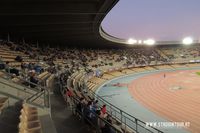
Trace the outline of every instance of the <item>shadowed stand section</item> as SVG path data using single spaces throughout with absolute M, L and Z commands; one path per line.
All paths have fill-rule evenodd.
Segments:
M 52 116 L 52 118 L 54 122 L 57 132 L 58 133 L 88 133 L 92 133 L 92 132 L 85 123 L 82 122 L 78 120 L 78 118 L 74 116 L 73 115 L 70 109 L 66 104 L 62 97 L 58 94 L 52 94 L 51 97 Z
M 18 127 L 19 121 L 20 111 L 22 108 L 22 101 L 19 101 L 17 102 L 13 105 L 12 106 L 8 106 L 8 107 L 4 109 L 0 116 L 0 132 L 3 133 L 18 133 Z

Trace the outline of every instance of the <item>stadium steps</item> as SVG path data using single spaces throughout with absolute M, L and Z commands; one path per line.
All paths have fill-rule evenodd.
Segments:
M 37 105 L 42 105 L 44 99 L 43 97 L 45 96 L 41 95 L 40 96 L 40 91 L 36 89 L 32 88 L 27 87 L 29 86 L 22 85 L 18 83 L 16 83 L 11 80 L 3 78 L 0 78 L 0 87 L 3 89 L 0 89 L 0 93 L 4 95 L 5 96 L 9 97 L 16 100 L 24 100 L 34 95 L 36 96 L 31 99 L 37 99 L 35 100 L 34 100 L 32 104 Z
M 51 108 L 52 114 L 52 118 L 54 122 L 56 129 L 58 133 L 94 133 L 94 130 L 91 130 L 88 126 L 88 125 L 83 122 L 82 122 L 77 118 L 79 117 L 74 116 L 71 111 L 69 107 L 68 108 L 65 102 L 62 97 L 63 96 L 52 94 L 51 97 L 51 104 L 52 110 Z
M 3 110 L 0 116 L 0 132 L 5 133 L 18 133 L 18 127 L 19 121 L 20 111 L 22 108 L 22 101 L 19 101 L 17 102 L 13 105 L 9 106 Z

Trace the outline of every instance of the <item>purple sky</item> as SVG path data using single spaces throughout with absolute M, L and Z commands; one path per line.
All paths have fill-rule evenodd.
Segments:
M 117 4 L 109 13 L 105 18 L 102 24 L 103 29 L 109 34 L 120 38 L 127 39 L 131 37 L 137 39 L 145 39 L 152 38 L 156 40 L 166 41 L 167 40 L 182 40 L 183 37 L 190 36 L 196 39 L 200 39 L 200 0 L 120 0 Z

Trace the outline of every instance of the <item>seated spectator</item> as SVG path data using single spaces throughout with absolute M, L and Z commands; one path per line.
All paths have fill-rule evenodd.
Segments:
M 22 62 L 23 60 L 24 59 L 20 56 L 16 56 L 15 60 L 19 62 Z
M 15 68 L 11 68 L 9 65 L 9 62 L 6 62 L 5 68 L 6 72 L 7 72 L 11 74 L 16 74 L 14 75 L 19 76 L 19 70 Z
M 34 69 L 37 73 L 41 73 L 44 72 L 43 68 L 40 66 L 36 65 L 34 68 Z
M 15 68 L 11 68 L 10 71 L 11 74 L 16 74 L 14 75 L 19 76 L 19 70 Z
M 35 88 L 36 85 L 34 85 L 39 83 L 38 82 L 38 81 L 35 77 L 35 73 L 33 72 L 30 77 L 30 82 L 33 83 L 34 83 L 34 84 L 30 84 L 31 89 L 32 88 Z
M 0 59 L 0 70 L 5 69 L 5 65 L 3 61 Z
M 5 68 L 6 72 L 10 73 L 10 71 L 9 62 L 7 61 L 5 65 Z

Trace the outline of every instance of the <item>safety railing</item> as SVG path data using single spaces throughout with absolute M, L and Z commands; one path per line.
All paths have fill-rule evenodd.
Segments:
M 88 109 L 85 104 L 84 106 L 82 103 L 82 107 L 81 111 L 77 109 L 77 105 L 80 103 L 80 99 L 77 98 L 79 97 L 74 96 L 72 97 L 70 97 L 70 104 L 72 105 L 67 105 L 72 107 L 70 107 L 73 114 L 79 113 L 78 114 L 82 117 L 80 118 L 86 122 L 86 123 L 90 123 L 88 124 L 92 126 L 91 127 L 95 129 L 97 133 L 102 133 L 102 128 L 99 123 L 99 121 L 103 122 L 104 124 L 105 125 L 109 127 L 109 128 L 113 130 L 111 131 L 114 133 L 121 133 L 122 131 L 121 129 L 117 128 L 114 126 L 112 126 L 114 125 L 107 120 L 111 117 L 103 118 L 101 118 L 96 112 L 90 111 L 89 110 L 90 115 L 94 116 L 92 118 L 91 120 L 85 113 L 84 114 L 86 108 L 86 110 Z M 65 95 L 62 90 L 67 87 L 65 86 L 59 86 L 62 88 L 61 90 L 60 88 L 61 94 L 63 94 L 64 99 L 65 97 Z
M 129 114 L 112 104 L 104 99 L 98 95 L 91 91 L 89 91 L 90 95 L 91 95 L 96 99 L 99 101 L 99 105 L 102 106 L 105 104 L 106 105 L 107 111 L 111 117 L 118 121 L 120 124 L 121 122 L 121 126 L 124 126 L 125 130 L 131 129 L 132 130 L 136 132 L 137 133 L 164 133 L 158 129 L 155 128 L 150 126 L 147 126 L 146 122 L 143 121 Z
M 28 103 L 31 103 L 37 106 L 44 108 L 50 109 L 51 107 L 50 100 L 50 96 L 49 89 L 45 87 L 38 84 L 33 83 L 27 80 L 9 73 L 8 73 L 4 71 L 0 71 L 0 72 L 4 74 L 1 78 L 9 82 L 8 83 L 7 85 L 5 82 L 0 82 L 3 84 L 11 87 L 16 89 L 17 90 L 17 94 L 23 93 L 24 94 L 23 97 L 19 97 L 23 100 Z M 21 95 L 16 95 L 19 96 Z M 30 87 L 31 86 L 33 87 Z

